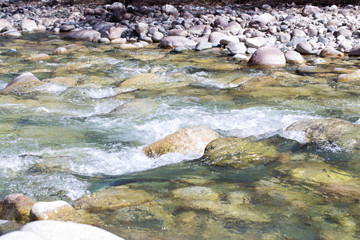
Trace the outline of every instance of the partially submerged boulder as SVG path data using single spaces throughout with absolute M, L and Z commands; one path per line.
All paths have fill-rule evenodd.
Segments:
M 25 72 L 20 75 L 11 81 L 5 88 L 0 91 L 3 93 L 7 93 L 18 94 L 35 92 L 38 90 L 35 88 L 43 85 L 45 84 L 41 81 L 30 72 Z
M 218 137 L 218 134 L 206 126 L 196 126 L 182 129 L 174 133 L 169 135 L 162 139 L 148 146 L 143 149 L 144 153 L 148 156 L 154 158 L 162 155 L 168 153 L 195 154 L 200 156 L 202 155 L 207 144 Z
M 305 133 L 305 140 L 307 143 L 314 142 L 326 142 L 335 143 L 342 147 L 349 148 L 351 149 L 360 147 L 360 125 L 354 124 L 348 121 L 339 119 L 313 119 L 309 120 L 304 120 L 296 122 L 287 127 L 285 131 L 301 131 Z
M 16 221 L 21 223 L 25 223 L 30 221 L 30 211 L 32 207 L 32 206 L 37 202 L 32 199 L 22 194 L 10 194 L 3 199 L 1 200 L 0 205 L 0 217 L 1 219 L 12 220 L 16 220 Z
M 86 196 L 82 197 L 74 202 L 75 208 L 84 210 L 88 212 L 96 212 L 109 210 L 113 210 L 125 207 L 134 206 L 142 204 L 142 203 L 151 202 L 153 198 L 150 194 L 142 190 L 134 190 L 126 186 L 117 186 L 115 187 L 111 187 L 107 189 L 96 192 Z
M 233 138 L 218 138 L 211 142 L 206 146 L 205 153 L 203 159 L 203 161 L 210 165 L 230 167 L 239 168 L 247 167 L 271 161 L 278 159 L 281 155 L 276 150 L 273 146 L 267 144 L 261 141 L 255 141 L 251 139 Z
M 60 201 L 46 202 L 38 202 L 33 205 L 30 212 L 30 218 L 33 220 L 44 220 L 53 219 L 55 215 L 62 214 L 62 212 L 73 211 L 74 211 L 74 208 L 68 203 L 64 201 L 58 200 Z

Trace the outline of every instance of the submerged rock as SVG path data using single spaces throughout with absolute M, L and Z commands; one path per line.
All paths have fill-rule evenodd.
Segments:
M 25 223 L 30 221 L 30 211 L 32 207 L 32 206 L 37 202 L 32 199 L 22 194 L 11 194 L 2 199 L 0 203 L 0 208 L 1 212 L 0 217 L 1 219 L 12 220 L 16 220 L 16 221 L 21 223 Z
M 360 126 L 344 120 L 338 119 L 312 119 L 310 120 L 305 120 L 294 123 L 287 127 L 285 131 L 301 131 L 305 133 L 305 140 L 307 143 L 314 142 L 333 142 L 337 144 L 342 147 L 349 148 L 351 149 L 360 147 Z
M 199 126 L 195 127 L 191 127 L 182 129 L 174 133 L 169 135 L 162 139 L 148 146 L 143 149 L 144 153 L 148 156 L 154 158 L 170 152 L 174 153 L 202 155 L 207 144 L 218 137 L 218 134 L 206 126 Z
M 134 100 L 126 103 L 117 107 L 110 112 L 110 114 L 114 115 L 119 116 L 119 115 L 136 117 L 139 116 L 144 116 L 148 115 L 152 113 L 157 109 L 158 105 L 155 101 L 150 100 L 146 99 L 136 99 Z
M 193 186 L 195 187 L 190 187 L 180 188 L 173 191 L 172 192 L 173 197 L 188 200 L 196 200 L 213 201 L 220 200 L 220 197 L 218 193 L 214 192 L 211 188 L 198 186 Z
M 252 65 L 267 66 L 285 66 L 286 64 L 286 60 L 284 55 L 281 50 L 278 49 L 274 47 L 264 47 L 257 49 L 251 57 L 248 63 L 248 64 Z
M 161 83 L 162 82 L 160 76 L 156 74 L 148 73 L 142 73 L 144 74 L 140 74 L 128 79 L 124 80 L 119 86 L 120 87 L 134 88 L 139 89 L 143 89 L 154 88 L 154 85 L 157 85 Z
M 275 147 L 268 145 L 263 142 L 259 141 L 254 141 L 249 139 L 235 138 L 219 138 L 207 144 L 204 156 L 202 160 L 211 165 L 231 167 L 240 168 L 247 167 L 275 160 L 280 157 L 280 154 L 276 151 Z
M 140 204 L 152 201 L 153 197 L 145 191 L 141 190 L 134 190 L 126 186 L 118 186 L 116 187 L 111 187 L 107 189 L 96 192 L 86 196 L 82 197 L 74 202 L 75 208 L 84 210 L 90 212 L 95 212 L 118 209 L 125 207 L 140 205 Z

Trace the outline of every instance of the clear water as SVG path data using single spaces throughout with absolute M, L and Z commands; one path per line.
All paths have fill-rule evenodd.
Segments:
M 96 212 L 104 220 L 96 224 L 128 239 L 175 239 L 329 239 L 346 237 L 356 239 L 359 221 L 356 200 L 349 198 L 343 199 L 321 193 L 320 186 L 307 186 L 282 176 L 281 161 L 243 169 L 237 169 L 207 166 L 198 161 L 201 155 L 166 154 L 156 159 L 149 158 L 141 151 L 144 147 L 180 129 L 191 126 L 206 125 L 224 137 L 246 137 L 253 136 L 260 140 L 266 140 L 294 162 L 324 163 L 345 171 L 356 180 L 359 176 L 358 152 L 342 149 L 335 145 L 323 144 L 304 145 L 304 135 L 297 132 L 284 132 L 286 127 L 299 120 L 332 117 L 345 119 L 359 124 L 359 86 L 357 82 L 338 84 L 334 81 L 337 75 L 335 68 L 341 66 L 353 71 L 359 67 L 356 59 L 328 60 L 328 73 L 301 75 L 296 73 L 294 65 L 284 68 L 250 68 L 244 64 L 238 64 L 217 50 L 174 55 L 153 46 L 146 49 L 127 51 L 117 49 L 115 45 L 97 45 L 84 43 L 82 48 L 75 49 L 46 61 L 26 61 L 31 54 L 52 52 L 56 47 L 70 44 L 52 36 L 35 35 L 25 40 L 4 39 L 0 48 L 0 89 L 22 72 L 31 71 L 41 80 L 53 77 L 71 77 L 80 80 L 76 88 L 53 85 L 42 94 L 28 96 L 0 95 L 0 198 L 12 193 L 23 193 L 39 201 L 61 199 L 71 202 L 85 195 L 105 187 L 123 185 L 139 190 L 145 190 L 155 198 L 156 207 L 140 206 L 109 212 Z M 229 194 L 233 192 L 246 191 L 251 195 L 250 208 L 267 215 L 270 220 L 265 222 L 244 220 L 201 208 L 188 207 L 171 196 L 171 191 L 183 187 L 196 185 L 207 186 L 222 196 L 214 209 L 230 205 Z M 276 86 L 251 90 L 236 88 L 227 88 L 229 82 L 243 76 L 252 76 L 274 75 L 280 81 Z M 138 90 L 122 88 L 118 85 L 126 79 L 154 70 L 164 84 Z M 145 108 L 132 109 L 115 114 L 110 112 L 114 109 L 137 100 L 143 101 Z M 6 53 L 11 48 L 17 49 L 20 53 L 15 56 Z

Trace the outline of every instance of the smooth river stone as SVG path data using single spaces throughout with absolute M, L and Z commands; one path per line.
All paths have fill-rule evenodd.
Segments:
M 182 46 L 189 47 L 195 47 L 197 43 L 194 41 L 184 37 L 180 36 L 168 36 L 163 38 L 162 38 L 159 44 L 159 47 L 162 48 L 173 48 Z
M 169 135 L 162 139 L 144 148 L 143 150 L 146 155 L 150 157 L 155 158 L 164 154 L 169 153 L 194 154 L 200 156 L 204 153 L 205 148 L 208 143 L 217 138 L 218 138 L 218 134 L 206 126 L 196 126 L 182 129 L 174 133 Z
M 62 214 L 62 212 L 71 211 L 75 210 L 74 209 L 70 204 L 64 201 L 58 200 L 59 201 L 47 202 L 38 202 L 33 205 L 30 212 L 30 216 L 32 220 L 45 220 L 50 219 L 55 215 Z
M 1 212 L 0 217 L 1 219 L 14 220 L 15 220 L 21 223 L 25 223 L 30 221 L 30 211 L 32 207 L 32 206 L 37 202 L 32 199 L 22 194 L 10 194 L 3 199 L 1 200 L 0 205 Z
M 248 63 L 248 64 L 252 65 L 265 66 L 285 66 L 286 64 L 286 60 L 284 55 L 282 51 L 281 50 L 274 47 L 264 47 L 257 49 L 251 57 Z

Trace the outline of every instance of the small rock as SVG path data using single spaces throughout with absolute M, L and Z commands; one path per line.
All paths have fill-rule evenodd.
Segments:
M 305 63 L 305 59 L 303 58 L 299 52 L 293 51 L 289 51 L 285 53 L 286 62 L 290 64 L 301 64 Z
M 244 54 L 245 53 L 247 49 L 244 43 L 240 42 L 232 42 L 234 43 L 230 43 L 226 46 L 229 51 L 232 55 L 240 54 Z
M 184 37 L 180 36 L 167 36 L 160 40 L 159 47 L 162 48 L 173 48 L 181 46 L 191 47 L 195 47 L 197 43 L 194 41 Z
M 197 51 L 201 51 L 205 50 L 210 49 L 212 48 L 212 44 L 206 41 L 200 41 L 200 43 L 199 41 L 195 47 L 196 52 Z
M 59 47 L 57 48 L 53 51 L 54 56 L 55 55 L 58 55 L 63 54 L 67 52 L 67 49 L 64 47 Z
M 38 202 L 33 205 L 30 212 L 30 218 L 33 220 L 46 220 L 51 219 L 55 215 L 61 214 L 61 212 L 66 211 L 71 211 L 75 209 L 68 203 L 64 201 L 60 201 L 48 202 Z
M 64 39 L 73 40 L 89 41 L 98 42 L 101 37 L 101 33 L 95 30 L 80 30 L 78 31 L 73 31 L 67 34 L 63 37 Z
M 320 56 L 325 57 L 332 57 L 334 58 L 339 57 L 343 57 L 344 55 L 345 54 L 337 50 L 332 47 L 329 46 L 325 48 L 320 52 Z
M 296 46 L 296 51 L 300 52 L 298 53 L 307 54 L 312 54 L 313 52 L 312 46 L 307 42 L 300 42 L 302 43 L 298 43 Z

